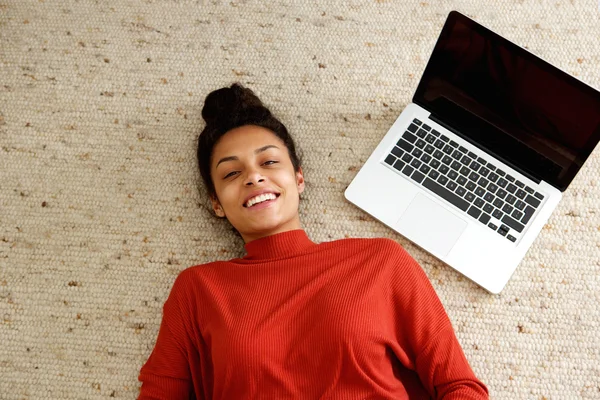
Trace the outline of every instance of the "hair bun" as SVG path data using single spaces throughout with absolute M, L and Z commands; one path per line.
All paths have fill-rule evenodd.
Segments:
M 249 110 L 251 108 L 265 108 L 260 100 L 251 89 L 246 88 L 236 82 L 229 87 L 218 89 L 208 94 L 205 100 L 204 106 L 202 110 L 202 116 L 208 125 L 224 125 L 232 121 L 238 115 Z

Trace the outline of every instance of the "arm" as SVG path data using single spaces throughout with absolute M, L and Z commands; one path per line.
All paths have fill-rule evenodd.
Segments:
M 178 304 L 176 284 L 174 284 L 172 291 L 163 307 L 163 317 L 155 346 L 147 361 L 141 369 L 138 379 L 142 384 L 138 400 L 189 399 L 192 386 L 186 347 L 186 334 Z
M 445 310 L 428 278 L 420 266 L 401 246 L 394 242 L 398 249 L 390 281 L 394 312 L 394 327 L 400 350 L 397 355 L 401 362 L 408 368 L 416 371 L 425 389 L 435 399 L 450 400 L 454 399 L 469 400 L 489 399 L 487 387 L 477 379 L 471 368 L 455 335 L 453 328 Z

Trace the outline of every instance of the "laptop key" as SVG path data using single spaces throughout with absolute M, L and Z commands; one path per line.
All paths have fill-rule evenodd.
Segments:
M 416 133 L 417 136 L 421 138 L 422 138 L 426 137 L 427 133 L 428 132 L 423 129 L 419 129 Z
M 469 175 L 469 179 L 470 179 L 475 182 L 477 182 L 477 180 L 478 180 L 480 176 L 477 173 L 473 172 Z
M 530 195 L 529 195 L 524 199 L 525 201 L 525 202 L 536 208 L 540 205 L 541 201 L 535 198 Z
M 494 208 L 493 206 L 489 204 L 485 204 L 483 208 L 483 212 L 484 211 L 489 214 L 491 214 L 493 212 Z
M 420 139 L 418 139 L 415 144 L 418 148 L 423 149 L 425 147 L 426 143 L 424 140 Z
M 421 161 L 415 158 L 414 160 L 409 164 L 413 167 L 418 169 L 421 165 L 422 164 Z
M 509 195 L 507 196 L 505 201 L 510 204 L 513 205 L 515 203 L 516 199 L 516 197 L 512 195 Z
M 535 192 L 534 196 L 540 200 L 543 200 L 544 198 L 544 197 L 541 193 Z
M 415 171 L 411 176 L 412 179 L 419 183 L 421 183 L 425 177 L 421 172 L 417 171 Z
M 471 171 L 468 167 L 464 166 L 463 165 L 459 172 L 463 175 L 466 176 L 468 176 L 469 175 Z
M 470 166 L 473 170 L 477 172 L 480 168 L 481 166 L 482 165 L 475 161 L 473 161 Z
M 393 165 L 396 160 L 396 159 L 392 154 L 388 155 L 384 161 L 387 164 L 391 166 Z
M 526 205 L 523 201 L 519 200 L 517 200 L 517 203 L 516 201 L 515 206 L 517 209 L 522 211 L 525 207 Z
M 435 159 L 434 159 L 432 160 L 431 160 L 430 164 L 432 168 L 438 168 L 440 164 L 440 161 L 439 161 Z
M 490 203 L 495 199 L 494 195 L 493 195 L 490 193 L 486 193 L 484 197 L 484 201 L 485 200 Z
M 413 119 L 413 123 L 418 124 L 416 125 L 421 125 L 422 123 L 419 119 L 415 118 Z
M 442 162 L 447 165 L 449 165 L 453 160 L 449 156 L 445 155 L 442 159 Z
M 515 182 L 516 186 L 517 186 L 521 188 L 524 188 L 525 184 L 524 186 L 524 183 L 518 180 Z
M 506 236 L 509 230 L 509 228 L 503 225 L 496 231 L 501 235 L 504 236 Z
M 436 140 L 434 136 L 430 134 L 428 134 L 425 139 L 425 141 L 431 144 L 433 144 L 435 141 Z
M 488 225 L 488 227 L 489 227 L 494 230 L 497 230 L 498 227 L 494 224 L 490 222 Z
M 409 132 L 405 132 L 401 137 L 410 143 L 414 143 L 417 141 L 417 137 Z
M 427 177 L 422 184 L 425 187 L 463 211 L 468 211 L 469 203 L 455 194 L 440 185 Z
M 515 195 L 519 198 L 522 199 L 524 199 L 526 197 L 527 193 L 522 189 L 518 189 Z
M 438 137 L 440 136 L 440 132 L 439 132 L 434 129 L 432 129 L 431 132 L 434 136 Z
M 456 194 L 462 197 L 463 196 L 465 195 L 466 191 L 466 189 L 464 187 L 458 186 L 455 191 Z
M 412 152 L 412 151 L 414 148 L 414 146 L 408 142 L 404 140 L 399 140 L 397 144 L 397 146 L 403 149 L 408 152 Z
M 526 185 L 525 190 L 526 192 L 533 195 L 534 194 L 534 190 L 531 187 L 527 186 Z
M 448 177 L 451 179 L 456 179 L 458 177 L 458 173 L 456 171 L 452 170 L 448 172 Z
M 476 188 L 476 184 L 474 182 L 470 181 L 466 184 L 467 189 L 471 190 L 472 191 Z
M 490 170 L 484 167 L 483 167 L 479 170 L 479 174 L 484 177 L 487 177 L 490 171 L 488 171 Z
M 517 239 L 513 236 L 509 234 L 508 236 L 507 234 L 507 239 L 511 241 L 511 242 L 515 242 L 516 240 Z
M 456 180 L 458 184 L 463 185 L 463 186 L 468 182 L 466 178 L 462 175 L 460 175 Z
M 422 128 L 429 131 L 430 129 L 431 131 L 431 127 L 429 125 L 425 124 L 424 125 L 423 123 Z
M 424 150 L 425 150 L 426 153 L 431 154 L 434 152 L 435 148 L 429 144 L 427 145 L 426 145 Z
M 449 181 L 446 185 L 446 186 L 450 191 L 454 191 L 458 185 L 453 181 Z
M 451 146 L 457 148 L 459 146 L 458 143 L 452 140 L 451 139 L 449 143 L 450 145 Z
M 507 192 L 503 189 L 499 189 L 496 194 L 496 196 L 502 199 L 504 199 L 507 194 Z
M 472 160 L 468 155 L 464 155 L 461 159 L 460 161 L 467 166 L 469 166 L 471 164 Z
M 502 209 L 502 211 L 508 214 L 512 213 L 513 209 L 514 209 L 511 205 L 506 203 Z
M 477 159 L 477 155 L 474 153 L 470 151 L 468 153 L 469 157 L 471 157 L 473 159 Z
M 503 188 L 505 188 L 508 183 L 505 179 L 501 178 L 495 183 L 500 187 Z
M 467 213 L 473 217 L 477 219 L 481 213 L 481 210 L 478 208 L 474 206 L 472 206 L 468 209 Z
M 441 135 L 440 138 L 442 140 L 447 143 L 447 141 L 448 143 L 450 139 L 446 136 L 445 135 Z
M 484 201 L 480 198 L 476 198 L 474 202 L 475 205 L 481 208 L 485 205 Z
M 420 157 L 423 153 L 422 149 L 416 148 L 412 151 L 412 154 L 416 157 Z
M 428 165 L 424 164 L 419 168 L 419 171 L 423 173 L 423 174 L 427 174 L 431 169 Z
M 439 174 L 439 172 L 433 169 L 431 169 L 428 174 L 429 177 L 434 180 L 438 178 Z
M 399 147 L 395 146 L 394 147 L 391 152 L 393 154 L 399 158 L 401 158 L 404 153 Z
M 481 188 L 482 187 L 477 187 L 475 190 L 475 194 L 476 194 L 481 197 L 483 197 L 484 196 L 486 192 L 485 189 Z
M 439 171 L 443 174 L 447 174 L 449 170 L 449 167 L 445 165 L 441 165 L 439 168 Z
M 523 231 L 524 227 L 525 226 L 518 222 L 508 215 L 504 215 L 501 220 L 504 223 L 513 229 L 520 233 Z
M 507 191 L 511 193 L 515 193 L 517 189 L 517 188 L 514 184 L 510 183 L 506 188 Z
M 407 163 L 410 163 L 412 161 L 413 157 L 409 153 L 405 153 L 402 158 L 403 161 Z
M 452 162 L 451 166 L 454 170 L 458 170 L 460 169 L 462 165 L 457 161 L 453 161 L 453 164 Z
M 414 172 L 414 168 L 413 168 L 409 165 L 406 165 L 402 171 L 402 173 L 408 176 L 409 176 Z
M 518 221 L 522 218 L 524 214 L 520 211 L 516 209 L 512 212 L 511 216 Z
M 499 209 L 503 207 L 504 203 L 503 201 L 498 198 L 496 198 L 493 203 L 493 205 Z
M 492 164 L 489 163 L 485 166 L 491 171 L 495 171 L 496 169 L 496 167 Z
M 503 170 L 497 169 L 496 172 L 496 174 L 502 177 L 506 175 L 506 174 Z
M 484 178 L 482 178 L 477 182 L 481 187 L 486 188 L 489 182 Z
M 479 216 L 479 221 L 483 223 L 483 224 L 487 224 L 490 220 L 491 219 L 490 215 L 486 214 L 487 213 L 482 213 L 480 217 Z
M 402 170 L 406 164 L 400 160 L 398 160 L 394 163 L 393 168 L 394 168 L 398 170 L 398 171 L 402 171 Z
M 440 175 L 438 179 L 437 180 L 441 185 L 445 185 L 448 181 L 449 179 L 445 176 L 444 175 Z
M 467 192 L 464 196 L 465 200 L 469 201 L 467 202 L 472 202 L 476 197 L 473 193 L 469 192 Z
M 441 151 L 437 150 L 435 150 L 433 154 L 434 157 L 441 160 L 442 159 L 444 155 Z
M 407 129 L 412 133 L 414 133 L 418 130 L 418 126 L 416 124 L 412 123 L 411 124 Z
M 439 149 L 442 149 L 445 145 L 446 144 L 442 141 L 438 139 L 438 140 L 435 141 L 434 146 Z
M 515 178 L 512 176 L 507 174 L 505 177 L 506 180 L 510 182 L 515 182 Z
M 451 145 L 446 145 L 443 150 L 446 154 L 450 154 L 454 151 L 453 147 L 449 146 Z
M 463 154 L 458 150 L 454 150 L 453 154 L 452 152 L 452 157 L 455 158 L 455 159 L 460 161 L 461 157 L 462 159 Z
M 486 165 L 486 163 L 485 159 L 484 159 L 481 157 L 477 157 L 477 160 L 480 164 L 485 165 Z
M 523 224 L 527 224 L 531 218 L 535 211 L 533 207 L 527 206 L 525 210 L 524 211 L 524 216 L 521 220 L 521 221 Z
M 462 146 L 459 146 L 459 151 L 461 151 L 463 153 L 467 153 L 468 151 L 468 149 Z
M 424 154 L 421 156 L 421 160 L 425 163 L 429 163 L 431 160 L 431 156 L 427 154 Z
M 495 172 L 491 172 L 487 178 L 492 182 L 496 182 L 499 177 Z M 489 165 L 488 166 L 489 168 Z
M 495 184 L 491 183 L 487 186 L 487 190 L 491 193 L 495 193 L 498 188 Z
M 501 219 L 504 214 L 499 209 L 495 209 L 492 214 L 496 219 L 501 220 Z

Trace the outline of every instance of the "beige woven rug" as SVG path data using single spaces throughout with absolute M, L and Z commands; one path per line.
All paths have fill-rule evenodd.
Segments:
M 288 127 L 303 150 L 307 187 L 300 209 L 303 226 L 313 241 L 320 242 L 346 237 L 389 237 L 400 242 L 421 263 L 445 305 L 474 372 L 488 385 L 493 399 L 600 399 L 600 148 L 596 151 L 565 194 L 564 199 L 500 296 L 488 293 L 345 201 L 343 191 L 411 98 L 448 11 L 457 9 L 597 88 L 600 84 L 600 10 L 596 0 L 508 1 L 396 1 L 372 0 L 300 2 L 145 0 L 0 0 L 0 399 L 135 399 L 139 389 L 137 374 L 153 348 L 161 318 L 162 306 L 178 273 L 189 266 L 243 255 L 243 244 L 226 225 L 211 215 L 196 165 L 196 139 L 203 126 L 199 111 L 208 92 L 236 81 L 251 87 Z

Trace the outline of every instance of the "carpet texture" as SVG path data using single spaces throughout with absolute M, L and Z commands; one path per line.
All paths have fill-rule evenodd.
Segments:
M 344 200 L 343 191 L 411 98 L 446 16 L 455 8 L 598 89 L 600 85 L 600 11 L 597 1 L 397 1 L 373 0 L 302 2 L 143 0 L 0 0 L 0 399 L 135 399 L 140 388 L 136 377 L 155 344 L 163 306 L 177 273 L 190 266 L 244 255 L 243 243 L 226 223 L 212 215 L 195 160 L 197 137 L 204 125 L 199 112 L 208 92 L 238 81 L 254 90 L 291 131 L 302 151 L 307 188 L 300 205 L 302 226 L 315 243 L 347 237 L 389 237 L 401 243 L 421 264 L 441 298 L 474 371 L 488 386 L 493 399 L 600 399 L 600 149 L 595 150 L 502 293 L 493 296 Z

